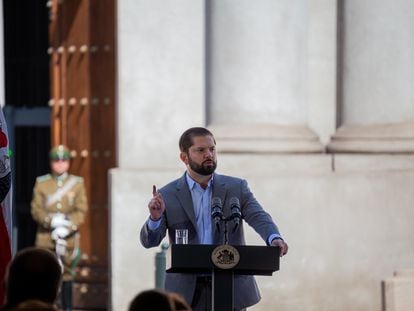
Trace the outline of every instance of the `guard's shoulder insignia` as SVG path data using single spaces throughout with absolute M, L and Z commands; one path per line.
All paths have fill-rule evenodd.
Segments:
M 39 182 L 43 182 L 51 179 L 52 178 L 51 174 L 45 174 L 47 175 L 43 175 L 36 178 L 36 181 Z

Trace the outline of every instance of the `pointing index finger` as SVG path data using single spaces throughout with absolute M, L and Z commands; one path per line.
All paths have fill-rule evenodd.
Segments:
M 153 187 L 152 192 L 154 198 L 157 194 L 157 190 L 155 185 L 153 185 Z

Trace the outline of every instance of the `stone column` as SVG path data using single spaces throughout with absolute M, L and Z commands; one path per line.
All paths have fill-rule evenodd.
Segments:
M 414 152 L 414 90 L 413 86 L 414 82 L 414 2 L 409 0 L 397 0 L 393 1 L 383 0 L 349 0 L 342 1 L 343 5 L 341 9 L 342 19 L 342 46 L 340 98 L 339 98 L 341 114 L 340 119 L 340 127 L 333 138 L 329 148 L 332 152 Z
M 154 255 L 160 249 L 144 250 L 139 241 L 139 229 L 148 216 L 147 204 L 152 185 L 163 186 L 166 181 L 182 174 L 182 166 L 178 158 L 178 148 L 177 139 L 184 129 L 205 123 L 204 23 L 205 19 L 204 0 L 176 0 L 172 1 L 156 0 L 117 0 L 117 109 L 117 145 L 118 167 L 110 172 L 110 217 L 109 221 L 111 250 L 110 257 L 111 270 L 110 289 L 110 310 L 126 310 L 133 297 L 140 291 L 154 286 Z M 134 195 L 142 192 L 142 200 Z M 170 168 L 176 166 L 178 171 Z
M 208 39 L 207 52 L 209 123 L 219 140 L 225 142 L 220 145 L 220 150 L 226 152 L 319 152 L 323 149 L 317 137 L 309 127 L 309 109 L 307 99 L 307 72 L 308 68 L 307 27 L 308 14 L 307 9 L 307 1 L 302 0 L 291 2 L 264 0 L 253 1 L 245 0 L 236 1 L 230 0 L 213 0 L 208 2 L 207 8 L 209 15 L 207 26 Z
M 204 36 L 204 0 L 177 0 L 173 1 L 153 0 L 123 0 L 118 3 L 118 105 L 118 118 L 119 167 L 151 166 L 155 167 L 176 161 L 177 154 L 165 150 L 177 150 L 176 137 L 186 128 L 205 123 Z

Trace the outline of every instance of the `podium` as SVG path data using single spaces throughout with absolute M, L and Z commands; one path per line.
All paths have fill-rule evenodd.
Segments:
M 185 245 L 179 244 L 173 244 L 171 247 L 171 268 L 166 271 L 169 273 L 212 274 L 212 311 L 234 311 L 234 305 L 233 296 L 234 289 L 233 280 L 235 275 L 270 275 L 279 269 L 280 257 L 280 251 L 279 247 L 261 246 L 209 245 L 189 244 Z

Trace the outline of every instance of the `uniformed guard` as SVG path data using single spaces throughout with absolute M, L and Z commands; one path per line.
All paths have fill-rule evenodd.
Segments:
M 83 178 L 81 177 L 68 174 L 68 170 L 70 166 L 70 153 L 68 148 L 63 145 L 59 145 L 51 149 L 49 155 L 50 159 L 51 173 L 43 176 L 37 177 L 33 192 L 33 196 L 31 204 L 31 213 L 38 226 L 36 238 L 36 246 L 49 249 L 56 253 L 64 268 L 61 295 L 62 310 L 72 310 L 72 284 L 75 274 L 74 269 L 80 257 L 79 240 L 79 233 L 78 229 L 79 225 L 83 223 L 88 207 Z

